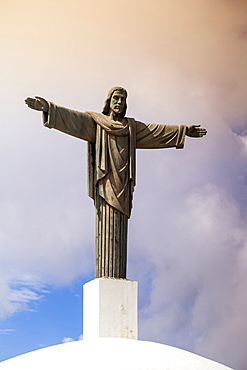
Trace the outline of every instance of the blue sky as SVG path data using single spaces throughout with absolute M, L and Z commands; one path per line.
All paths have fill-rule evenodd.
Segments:
M 1 343 L 1 352 L 2 360 L 8 358 L 24 353 L 51 345 L 59 343 L 65 338 L 73 338 L 78 339 L 82 332 L 82 285 L 84 281 L 80 279 L 70 287 L 50 290 L 48 295 L 47 293 L 37 302 L 35 302 L 29 306 L 30 311 L 20 312 L 5 321 L 0 330 L 14 330 L 3 336 Z M 21 341 L 22 333 L 25 333 L 25 339 Z M 7 329 L 11 327 L 15 329 Z
M 108 0 L 101 7 L 97 1 L 42 1 L 43 10 L 30 0 L 3 4 L 0 19 L 2 55 L 2 131 L 0 149 L 1 176 L 0 183 L 0 304 L 0 360 L 71 339 L 78 340 L 81 334 L 82 285 L 93 278 L 94 260 L 94 210 L 92 202 L 86 195 L 86 143 L 42 126 L 40 114 L 27 108 L 24 103 L 25 97 L 38 95 L 63 106 L 82 111 L 101 111 L 107 92 L 112 86 L 121 85 L 129 91 L 127 115 L 146 122 L 200 124 L 209 131 L 204 139 L 187 138 L 184 150 L 139 150 L 137 154 L 137 184 L 134 195 L 134 206 L 129 226 L 128 277 L 139 282 L 139 339 L 156 341 L 179 347 L 223 363 L 238 370 L 246 370 L 247 310 L 246 284 L 247 280 L 246 192 L 247 124 L 246 118 L 247 74 L 246 65 L 247 5 L 245 0 L 221 0 L 127 1 L 121 5 Z

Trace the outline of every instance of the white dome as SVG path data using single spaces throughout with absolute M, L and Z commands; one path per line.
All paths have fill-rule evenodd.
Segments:
M 100 338 L 95 340 L 84 340 L 66 343 L 45 348 L 38 350 L 3 361 L 0 365 L 0 370 L 13 370 L 17 369 L 26 370 L 69 370 L 98 370 L 147 370 L 149 369 L 162 370 L 230 370 L 230 368 L 202 357 L 180 349 L 157 343 L 152 342 L 118 338 Z

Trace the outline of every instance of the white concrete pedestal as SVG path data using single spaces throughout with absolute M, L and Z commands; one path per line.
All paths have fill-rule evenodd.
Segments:
M 138 289 L 138 282 L 124 279 L 104 278 L 98 278 L 86 283 L 83 287 L 83 340 L 105 337 L 121 338 L 138 339 L 138 305 L 137 301 Z

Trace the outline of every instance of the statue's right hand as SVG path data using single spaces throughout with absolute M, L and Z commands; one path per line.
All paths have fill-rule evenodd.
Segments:
M 33 98 L 28 97 L 25 101 L 29 108 L 40 111 L 47 112 L 48 112 L 49 106 L 47 101 L 43 98 L 36 96 L 37 97 Z

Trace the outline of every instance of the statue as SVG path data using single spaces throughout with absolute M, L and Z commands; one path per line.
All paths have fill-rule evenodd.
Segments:
M 135 183 L 136 149 L 168 148 L 170 147 L 183 148 L 186 135 L 192 137 L 201 137 L 206 135 L 206 130 L 198 125 L 168 125 L 138 122 L 133 118 L 125 117 L 127 106 L 127 91 L 121 87 L 114 87 L 109 92 L 102 113 L 88 112 L 80 112 L 59 106 L 40 97 L 28 98 L 24 102 L 31 108 L 43 112 L 43 120 L 44 126 L 55 129 L 84 140 L 88 141 L 88 194 L 94 201 L 96 217 L 95 247 L 96 251 L 95 266 L 95 277 L 126 278 L 127 252 L 127 229 L 132 207 L 132 199 Z

